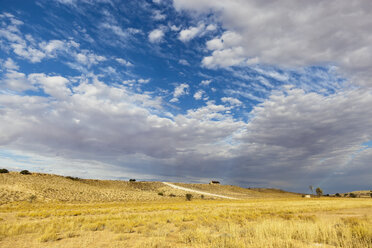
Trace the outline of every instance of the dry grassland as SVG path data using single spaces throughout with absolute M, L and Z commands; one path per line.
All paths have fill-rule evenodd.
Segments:
M 280 198 L 253 198 L 241 200 L 210 200 L 195 199 L 191 201 L 185 201 L 184 197 L 162 197 L 157 194 L 158 188 L 152 184 L 148 185 L 149 190 L 141 189 L 135 192 L 130 185 L 130 195 L 134 192 L 154 195 L 152 200 L 129 197 L 123 200 L 112 192 L 117 189 L 105 181 L 96 181 L 96 185 L 106 185 L 101 192 L 90 193 L 91 197 L 85 202 L 81 200 L 63 202 L 39 196 L 32 200 L 5 202 L 0 206 L 0 247 L 22 248 L 37 247 L 59 247 L 63 248 L 84 247 L 248 247 L 372 247 L 372 199 L 360 198 L 330 198 L 308 199 L 293 195 Z M 68 180 L 64 186 L 67 192 L 63 199 L 67 199 L 67 195 L 72 195 L 71 190 L 75 191 L 75 185 L 68 186 Z M 30 195 L 43 191 L 30 188 Z M 1 187 L 8 185 L 3 178 L 0 182 Z M 102 195 L 109 194 L 113 194 L 104 199 Z M 93 201 L 96 196 L 102 197 L 97 201 Z M 81 189 L 84 195 L 89 189 Z M 64 177 L 57 179 L 64 182 Z

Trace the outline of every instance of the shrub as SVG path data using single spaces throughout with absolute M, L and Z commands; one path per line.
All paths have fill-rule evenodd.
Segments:
M 165 194 L 162 192 L 158 192 L 159 197 L 160 196 L 163 196 Z
M 342 196 L 338 193 L 336 193 L 335 195 L 336 197 L 340 197 Z
M 372 198 L 372 193 L 370 193 L 370 197 Z
M 205 198 L 204 195 L 201 195 L 201 199 L 204 199 Z
M 81 179 L 78 177 L 66 176 L 66 178 L 72 180 L 77 181 Z
M 2 174 L 5 173 L 9 173 L 9 171 L 7 169 L 3 168 L 4 169 L 0 169 L 0 173 Z
M 352 198 L 356 198 L 358 196 L 354 193 L 350 193 L 350 197 Z
M 187 201 L 191 201 L 192 197 L 192 194 L 186 194 L 185 196 Z
M 177 196 L 171 193 L 169 196 L 171 197 L 175 197 Z
M 22 170 L 20 173 L 20 174 L 25 175 L 31 175 L 31 173 L 27 170 Z
M 136 179 L 129 179 L 129 182 L 136 182 Z

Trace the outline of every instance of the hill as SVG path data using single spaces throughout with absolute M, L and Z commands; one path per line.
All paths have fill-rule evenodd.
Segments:
M 114 180 L 102 180 L 82 179 L 42 173 L 33 173 L 30 175 L 22 175 L 16 171 L 4 174 L 0 174 L 0 203 L 4 203 L 18 201 L 39 201 L 86 202 L 106 202 L 136 200 L 161 200 L 165 198 L 184 198 L 187 192 L 169 187 L 161 182 L 133 182 Z M 224 195 L 240 199 L 270 197 L 298 197 L 298 194 L 272 189 L 248 189 L 236 186 L 226 185 L 192 184 L 175 183 L 175 185 L 211 193 Z M 194 193 L 194 197 L 201 197 L 201 194 Z M 210 199 L 215 197 L 205 196 Z

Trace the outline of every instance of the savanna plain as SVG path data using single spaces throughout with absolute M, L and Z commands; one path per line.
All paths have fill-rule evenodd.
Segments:
M 273 189 L 249 189 L 225 185 L 189 184 L 174 184 L 192 189 L 238 198 L 238 200 L 221 199 L 192 192 L 191 202 L 185 199 L 187 192 L 169 187 L 160 182 L 137 182 L 90 180 L 46 174 L 34 173 L 28 176 L 13 172 L 0 175 L 0 247 L 159 247 L 364 247 L 372 247 L 372 198 L 356 198 L 334 197 L 304 198 L 300 195 Z

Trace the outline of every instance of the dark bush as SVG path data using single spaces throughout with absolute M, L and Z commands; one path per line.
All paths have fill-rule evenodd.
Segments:
M 335 195 L 336 197 L 340 197 L 342 196 L 338 193 L 336 193 Z
M 77 181 L 81 179 L 78 177 L 66 176 L 66 178 L 72 180 Z
M 136 179 L 129 179 L 129 182 L 136 182 Z
M 192 194 L 186 194 L 185 196 L 187 201 L 191 201 L 192 197 L 193 197 Z
M 350 197 L 352 198 L 356 198 L 358 196 L 356 194 L 352 193 L 350 193 Z
M 201 195 L 201 199 L 204 199 L 205 198 L 204 195 Z
M 162 192 L 158 192 L 159 197 L 160 196 L 163 196 L 165 194 Z
M 171 197 L 176 197 L 176 195 L 172 194 L 168 195 Z
M 8 170 L 4 168 L 5 169 L 0 169 L 0 173 L 2 174 L 5 173 L 9 173 L 9 171 Z
M 22 170 L 20 173 L 20 174 L 25 175 L 31 175 L 31 173 L 27 170 Z

